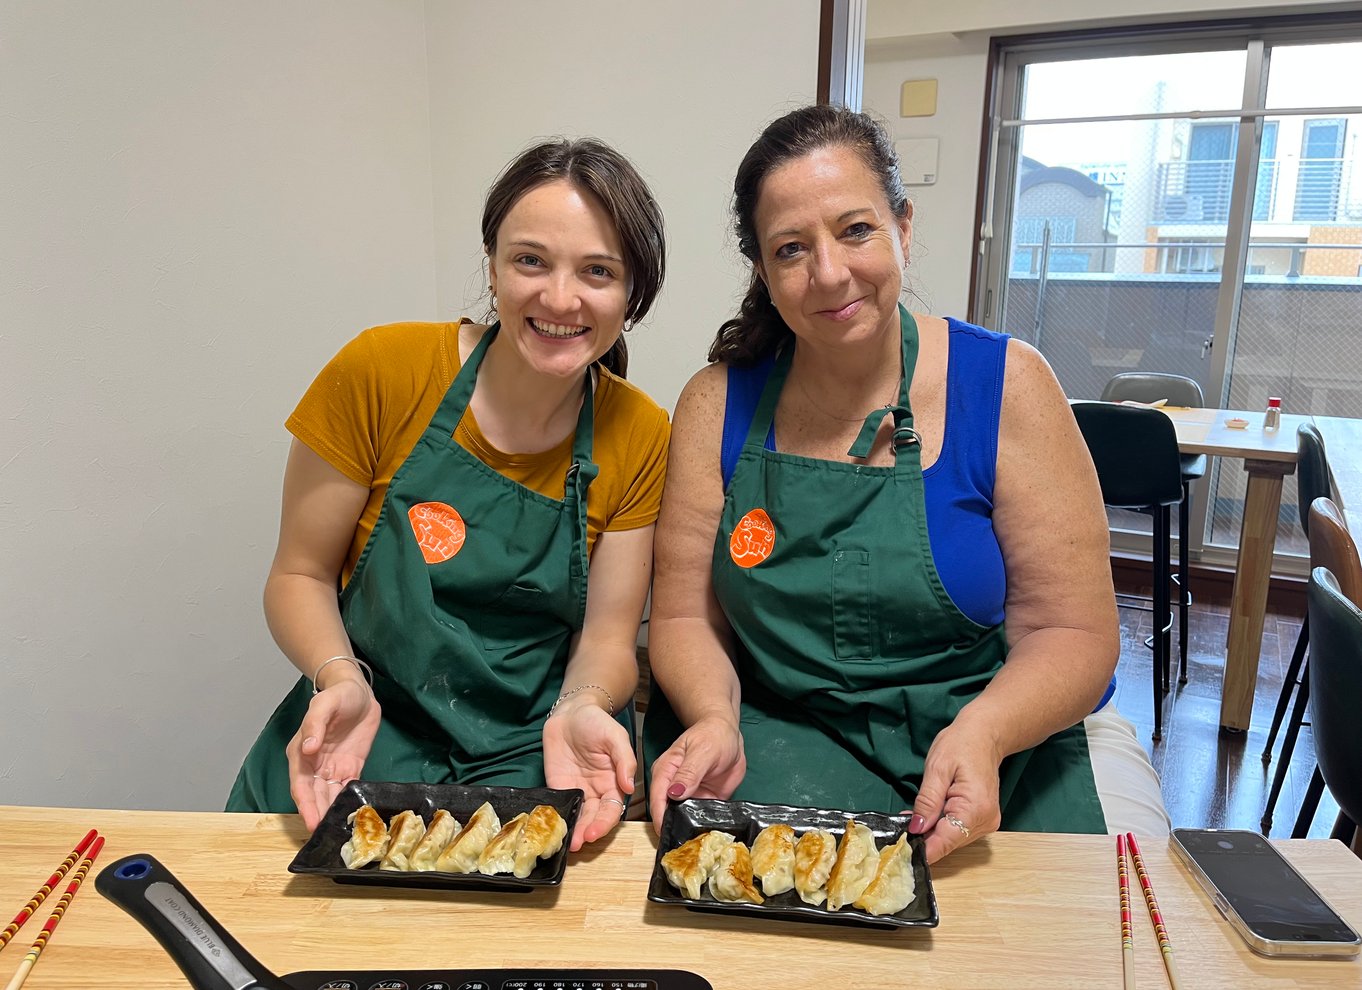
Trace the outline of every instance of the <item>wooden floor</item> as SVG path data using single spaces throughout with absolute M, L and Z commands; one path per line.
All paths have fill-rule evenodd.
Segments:
M 1116 703 L 1122 714 L 1134 722 L 1160 776 L 1164 798 L 1174 826 L 1259 829 L 1284 730 L 1279 733 L 1271 764 L 1264 765 L 1261 756 L 1281 686 L 1300 628 L 1300 618 L 1269 614 L 1265 620 L 1262 655 L 1250 729 L 1245 733 L 1222 732 L 1219 727 L 1219 704 L 1228 618 L 1226 606 L 1193 604 L 1189 618 L 1188 684 L 1179 686 L 1174 673 L 1173 693 L 1164 701 L 1163 739 L 1153 742 L 1152 651 L 1143 644 L 1151 629 L 1151 612 L 1121 607 L 1122 651 L 1118 666 Z M 1271 836 L 1289 837 L 1314 766 L 1313 740 L 1307 725 L 1301 731 L 1274 814 Z M 1328 837 L 1339 809 L 1326 791 L 1310 830 L 1310 837 Z M 1174 663 L 1178 662 L 1176 625 L 1173 637 Z

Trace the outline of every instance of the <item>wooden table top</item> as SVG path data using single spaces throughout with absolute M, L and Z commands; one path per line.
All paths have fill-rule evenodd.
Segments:
M 0 807 L 0 911 L 16 912 L 90 826 L 107 836 L 107 846 L 29 979 L 27 990 L 153 990 L 186 985 L 180 972 L 147 932 L 92 888 L 97 869 L 126 855 L 148 853 L 160 860 L 246 949 L 278 975 L 307 969 L 530 967 L 673 968 L 699 972 L 718 990 L 870 988 L 1116 988 L 1123 983 L 1113 838 L 1011 833 L 992 835 L 952 855 L 932 871 L 942 921 L 936 930 L 871 931 L 694 912 L 645 901 L 657 843 L 646 824 L 626 823 L 588 851 L 571 855 L 562 887 L 521 895 L 357 887 L 288 874 L 286 867 L 308 836 L 298 817 Z M 1362 961 L 1268 960 L 1252 954 L 1172 856 L 1166 839 L 1149 837 L 1141 844 L 1188 990 L 1236 988 L 1362 987 Z M 1362 928 L 1362 861 L 1333 841 L 1284 841 L 1276 844 L 1355 928 Z M 1150 922 L 1136 895 L 1135 944 L 1139 987 L 1167 987 Z M 0 980 L 7 982 L 55 901 L 50 899 L 0 957 Z
M 1312 420 L 1309 416 L 1282 414 L 1279 429 L 1263 430 L 1263 411 L 1249 411 L 1206 408 L 1162 407 L 1163 411 L 1174 421 L 1180 448 L 1184 453 L 1200 453 L 1257 460 L 1295 462 L 1297 458 L 1297 428 Z M 1248 424 L 1242 428 L 1232 428 L 1226 424 L 1237 419 Z

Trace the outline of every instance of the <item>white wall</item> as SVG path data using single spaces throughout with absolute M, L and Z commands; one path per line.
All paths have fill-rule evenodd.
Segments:
M 736 163 L 761 124 L 785 106 L 814 96 L 817 0 L 623 6 L 603 0 L 576 3 L 260 0 L 188 5 L 171 0 L 113 4 L 11 0 L 0 6 L 0 530 L 0 804 L 220 809 L 241 756 L 294 675 L 267 636 L 258 600 L 277 532 L 279 485 L 288 440 L 281 422 L 326 359 L 361 327 L 390 320 L 448 318 L 479 290 L 477 218 L 486 184 L 511 155 L 543 133 L 596 133 L 625 149 L 649 176 L 668 216 L 673 262 L 656 316 L 635 333 L 634 377 L 669 406 L 731 304 L 740 270 L 727 233 L 727 191 Z
M 493 4 L 428 4 L 439 299 L 443 313 L 469 312 L 485 288 L 479 228 L 483 193 L 504 164 L 536 139 L 552 135 L 600 137 L 629 156 L 648 180 L 664 211 L 668 232 L 668 273 L 663 292 L 648 319 L 629 334 L 630 378 L 669 408 L 691 374 L 700 367 L 719 323 L 732 314 L 741 295 L 743 263 L 731 237 L 728 208 L 735 168 L 758 132 L 772 118 L 815 97 L 819 3 L 815 0 L 692 0 L 686 3 L 619 3 L 615 0 L 581 0 L 561 5 L 528 0 L 506 0 Z M 536 25 L 511 41 L 492 42 L 508 23 Z
M 1082 29 L 1116 22 L 1110 14 L 1096 18 L 1091 0 L 1037 0 L 1028 4 L 1007 0 L 982 0 L 953 4 L 926 4 L 911 0 L 868 0 L 867 45 L 863 107 L 885 120 L 894 139 L 936 137 L 941 143 L 936 184 L 908 187 L 916 211 L 914 260 L 908 272 L 916 291 L 932 313 L 965 317 L 968 311 L 971 263 L 977 243 L 976 207 L 990 37 L 1046 29 Z M 1323 3 L 1301 0 L 1140 0 L 1122 5 L 1122 23 L 1200 20 L 1252 11 L 1261 14 L 1362 9 L 1359 3 Z M 938 109 L 933 117 L 899 117 L 900 87 L 905 80 L 924 78 L 938 79 Z
M 422 7 L 415 3 L 243 2 L 52 3 L 37 0 L 0 6 L 0 189 L 4 189 L 0 246 L 0 803 L 219 809 L 245 746 L 291 678 L 264 627 L 258 599 L 276 534 L 281 471 L 288 443 L 281 421 L 326 358 L 360 326 L 386 319 L 434 316 L 433 230 Z

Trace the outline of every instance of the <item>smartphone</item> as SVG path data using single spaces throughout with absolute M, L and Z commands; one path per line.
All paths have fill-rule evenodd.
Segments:
M 1247 830 L 1178 828 L 1172 830 L 1173 850 L 1182 858 L 1224 916 L 1255 952 L 1270 956 L 1280 955 L 1329 957 L 1358 955 L 1362 942 L 1354 930 L 1260 833 Z

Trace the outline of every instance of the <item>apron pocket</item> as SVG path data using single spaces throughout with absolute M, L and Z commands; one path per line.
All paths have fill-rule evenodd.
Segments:
M 832 555 L 832 592 L 834 655 L 839 660 L 865 661 L 876 658 L 870 551 L 838 548 Z

